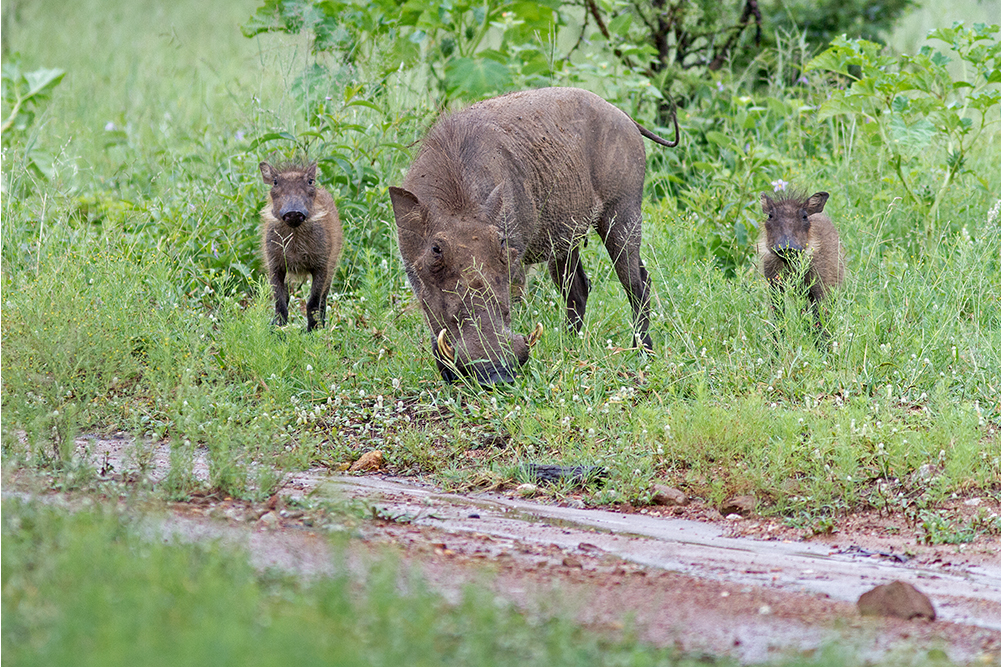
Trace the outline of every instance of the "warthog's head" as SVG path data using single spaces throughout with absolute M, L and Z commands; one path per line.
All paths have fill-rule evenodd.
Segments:
M 314 200 L 316 193 L 315 179 L 317 166 L 315 162 L 306 166 L 288 165 L 276 168 L 262 161 L 259 165 L 264 182 L 271 186 L 269 204 L 272 216 L 293 228 L 298 227 L 312 216 Z
M 443 379 L 453 383 L 462 376 L 471 377 L 484 386 L 513 382 L 517 368 L 528 360 L 529 350 L 543 330 L 540 324 L 530 336 L 511 333 L 511 289 L 525 283 L 521 257 L 524 250 L 519 242 L 509 238 L 504 225 L 498 222 L 504 219 L 500 185 L 484 204 L 460 213 L 431 208 L 406 189 L 390 188 L 401 253 L 409 280 L 419 299 L 432 332 L 434 357 Z
M 829 196 L 828 192 L 819 192 L 807 197 L 795 192 L 774 201 L 766 192 L 761 194 L 762 211 L 767 215 L 764 228 L 765 250 L 774 254 L 785 260 L 791 260 L 809 247 L 811 227 L 810 215 L 821 213 Z

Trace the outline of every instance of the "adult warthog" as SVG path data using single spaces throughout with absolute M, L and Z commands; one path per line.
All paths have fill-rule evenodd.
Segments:
M 545 261 L 565 300 L 569 325 L 580 331 L 590 285 L 579 259 L 579 246 L 593 227 L 607 247 L 634 313 L 635 344 L 652 348 L 649 329 L 650 280 L 640 257 L 641 235 L 641 205 L 646 162 L 643 136 L 669 147 L 678 144 L 678 126 L 675 120 L 675 141 L 670 143 L 638 125 L 628 115 L 591 92 L 572 88 L 550 88 L 513 93 L 481 102 L 439 120 L 425 138 L 401 188 L 390 188 L 401 253 L 408 278 L 423 308 L 432 332 L 434 356 L 443 378 L 450 383 L 468 375 L 484 385 L 513 381 L 517 366 L 527 362 L 529 350 L 543 330 L 540 324 L 530 336 L 510 332 L 512 292 L 521 293 L 525 280 L 524 266 Z

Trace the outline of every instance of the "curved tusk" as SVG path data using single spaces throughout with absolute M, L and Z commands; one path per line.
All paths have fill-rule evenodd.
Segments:
M 540 340 L 543 333 L 543 327 L 541 323 L 537 323 L 535 328 L 527 339 L 527 344 L 530 348 L 534 346 Z
M 450 346 L 446 340 L 446 330 L 444 327 L 439 333 L 437 339 L 437 345 L 440 353 L 448 362 L 455 363 L 455 350 Z

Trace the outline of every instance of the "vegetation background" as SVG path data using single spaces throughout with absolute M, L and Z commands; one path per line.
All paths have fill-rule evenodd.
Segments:
M 998 6 L 951 2 L 952 16 L 909 12 L 909 3 L 868 3 L 871 20 L 818 3 L 762 3 L 761 33 L 742 3 L 665 2 L 685 29 L 666 30 L 640 6 L 622 2 L 313 2 L 305 0 L 154 4 L 84 0 L 78 3 L 8 2 L 3 5 L 2 446 L 4 477 L 28 471 L 52 487 L 91 490 L 103 484 L 74 449 L 80 435 L 124 431 L 136 437 L 135 463 L 147 467 L 154 446 L 169 442 L 173 467 L 169 479 L 141 493 L 152 499 L 184 499 L 199 491 L 256 500 L 269 497 L 287 471 L 320 464 L 335 469 L 370 449 L 382 449 L 392 472 L 427 476 L 448 489 L 469 490 L 525 480 L 528 462 L 605 466 L 610 476 L 583 491 L 586 505 L 645 504 L 659 481 L 716 505 L 734 494 L 755 494 L 759 512 L 814 531 L 830 531 L 844 514 L 872 507 L 907 515 L 928 542 L 959 542 L 1000 528 L 990 512 L 960 522 L 946 502 L 971 495 L 1000 499 L 1000 183 Z M 663 131 L 667 112 L 676 105 L 684 139 L 677 150 L 649 146 L 644 255 L 654 283 L 653 355 L 630 349 L 630 311 L 601 244 L 589 244 L 583 258 L 595 288 L 582 335 L 566 333 L 556 291 L 541 274 L 534 279 L 512 326 L 526 332 L 539 320 L 547 332 L 515 385 L 492 393 L 442 384 L 431 360 L 427 333 L 402 272 L 386 188 L 401 181 L 417 141 L 439 113 L 497 93 L 539 85 L 576 85 L 596 91 L 646 125 Z M 341 211 L 346 241 L 325 330 L 306 337 L 297 316 L 281 335 L 270 326 L 270 293 L 256 254 L 258 216 L 266 194 L 256 163 L 294 156 L 314 158 Z M 848 250 L 850 276 L 828 312 L 831 346 L 818 346 L 796 302 L 776 317 L 754 265 L 760 194 L 786 185 L 831 192 L 828 207 Z M 23 528 L 29 521 L 58 536 L 91 531 L 4 501 L 4 533 L 37 558 L 46 541 Z M 17 558 L 3 550 L 4 617 L 16 601 L 7 594 Z M 209 491 L 191 473 L 195 453 L 205 450 L 210 464 Z M 579 490 L 557 485 L 546 492 L 557 501 Z M 890 40 L 888 48 L 858 38 Z

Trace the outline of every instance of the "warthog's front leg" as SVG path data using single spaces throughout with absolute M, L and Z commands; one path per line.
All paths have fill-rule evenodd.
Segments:
M 280 269 L 274 269 L 271 273 L 270 277 L 275 299 L 275 316 L 272 323 L 282 326 L 286 325 L 288 321 L 288 307 L 289 293 L 286 281 L 286 274 L 284 270 Z
M 327 272 L 324 268 L 312 272 L 312 281 L 310 294 L 307 303 L 307 333 L 316 328 L 318 324 L 322 329 L 325 323 L 326 307 L 326 299 L 328 291 L 329 283 Z
M 576 332 L 580 332 L 583 325 L 586 306 L 590 285 L 580 260 L 578 247 L 574 246 L 564 257 L 556 256 L 550 260 L 548 267 L 551 278 L 557 286 L 565 300 L 567 317 L 569 326 Z

